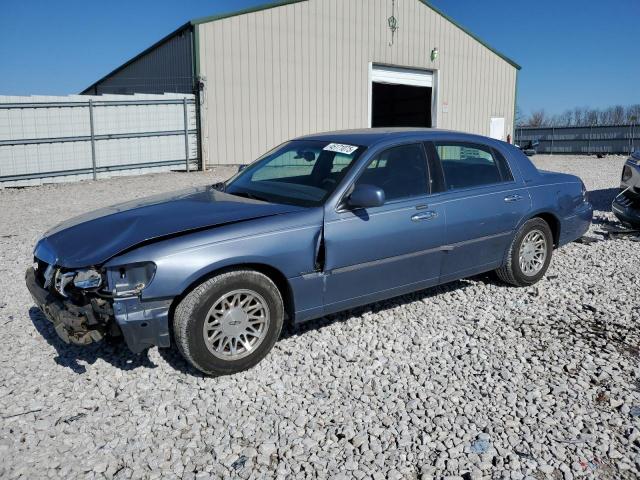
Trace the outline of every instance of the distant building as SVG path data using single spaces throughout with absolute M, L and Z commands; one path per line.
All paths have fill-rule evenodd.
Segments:
M 423 126 L 459 130 L 505 139 L 513 134 L 517 71 L 520 67 L 439 11 L 426 0 L 290 0 L 248 10 L 191 21 L 84 90 L 83 94 L 128 93 L 198 92 L 200 103 L 200 139 L 205 166 L 248 163 L 269 149 L 294 136 L 321 131 L 376 126 Z

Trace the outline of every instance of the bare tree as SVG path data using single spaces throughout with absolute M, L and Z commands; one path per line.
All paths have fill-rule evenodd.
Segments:
M 598 110 L 594 109 L 587 109 L 586 108 L 584 125 L 587 126 L 594 126 L 599 125 L 599 119 Z
M 635 104 L 627 107 L 625 114 L 625 123 L 632 124 L 640 124 L 640 104 Z
M 611 108 L 611 113 L 610 124 L 616 125 L 625 124 L 625 109 L 622 105 L 618 105 Z
M 543 126 L 547 124 L 547 118 L 546 114 L 544 110 L 539 110 L 531 113 L 528 122 L 527 121 L 528 126 L 534 127 L 538 127 Z
M 559 116 L 557 115 L 553 115 L 548 117 L 545 123 L 545 126 L 549 126 L 554 127 L 559 126 Z
M 517 127 L 520 127 L 526 125 L 526 118 L 520 106 L 516 105 L 515 116 L 515 123 Z
M 613 107 L 610 107 L 607 109 L 597 111 L 598 123 L 600 125 L 607 125 L 611 124 L 611 119 L 613 115 Z
M 573 124 L 573 111 L 571 110 L 567 110 L 562 113 L 554 117 L 556 119 L 555 124 L 555 126 L 565 127 L 572 126 Z
M 588 107 L 576 107 L 558 114 L 550 116 L 542 109 L 532 112 L 529 118 L 525 118 L 518 106 L 516 112 L 516 124 L 519 126 L 529 126 L 534 127 L 547 126 L 551 127 L 586 126 L 595 126 L 616 125 L 635 124 L 640 125 L 640 104 L 634 104 L 626 107 L 619 105 L 613 106 L 603 109 L 596 109 Z

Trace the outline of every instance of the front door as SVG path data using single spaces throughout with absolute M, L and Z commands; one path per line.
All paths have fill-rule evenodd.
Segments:
M 325 213 L 326 276 L 325 309 L 327 313 L 368 303 L 432 285 L 438 283 L 445 227 L 444 208 L 429 206 L 429 174 L 423 145 L 417 143 L 395 146 L 377 155 L 363 171 L 356 182 L 378 186 L 385 192 L 386 202 L 383 206 L 367 209 L 330 211 Z

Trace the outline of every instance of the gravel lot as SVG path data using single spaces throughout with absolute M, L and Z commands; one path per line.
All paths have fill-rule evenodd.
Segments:
M 609 206 L 618 184 L 623 158 L 537 157 L 533 158 L 538 167 L 580 174 L 588 187 L 597 210 L 590 235 L 603 240 L 592 244 L 573 243 L 556 252 L 546 278 L 534 287 L 520 289 L 503 286 L 489 275 L 462 281 L 327 318 L 284 333 L 271 354 L 253 370 L 230 377 L 206 379 L 187 366 L 174 350 L 151 349 L 146 355 L 134 356 L 123 345 L 67 346 L 57 338 L 51 326 L 34 307 L 22 280 L 36 240 L 46 229 L 71 216 L 115 202 L 190 185 L 207 184 L 230 175 L 231 170 L 188 174 L 177 173 L 0 191 L 0 477 L 169 478 L 491 478 L 638 478 L 640 467 L 640 308 L 638 303 L 640 244 L 628 238 L 608 239 L 597 232 L 613 219 Z

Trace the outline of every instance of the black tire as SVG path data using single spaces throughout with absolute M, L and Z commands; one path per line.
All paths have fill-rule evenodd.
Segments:
M 253 367 L 267 355 L 279 337 L 283 325 L 284 309 L 281 294 L 273 281 L 263 274 L 252 270 L 233 270 L 218 275 L 202 283 L 185 296 L 175 309 L 173 321 L 174 336 L 177 347 L 184 358 L 197 369 L 206 374 L 215 376 L 233 374 Z M 268 311 L 269 321 L 262 339 L 255 349 L 240 359 L 223 359 L 216 356 L 210 351 L 205 340 L 204 326 L 210 310 L 218 300 L 231 292 L 239 290 L 254 292 L 265 301 Z
M 539 281 L 545 274 L 551 261 L 553 249 L 553 236 L 550 228 L 546 221 L 540 218 L 533 218 L 524 223 L 517 232 L 509 248 L 505 264 L 500 268 L 496 270 L 497 275 L 503 282 L 522 287 L 531 285 Z M 546 255 L 541 269 L 534 274 L 530 275 L 526 274 L 521 268 L 519 260 L 520 249 L 524 239 L 530 233 L 536 231 L 541 232 L 546 242 Z

